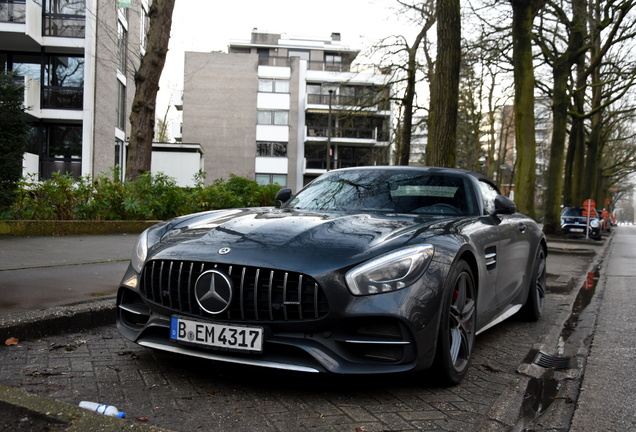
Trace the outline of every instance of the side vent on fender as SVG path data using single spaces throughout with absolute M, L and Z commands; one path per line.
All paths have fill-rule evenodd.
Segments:
M 492 271 L 496 268 L 497 256 L 496 246 L 490 246 L 485 249 L 485 257 L 486 267 L 488 271 Z

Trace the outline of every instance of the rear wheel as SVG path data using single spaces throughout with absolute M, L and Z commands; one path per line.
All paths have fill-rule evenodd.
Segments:
M 547 285 L 546 280 L 546 252 L 540 245 L 536 254 L 532 278 L 529 289 L 527 299 L 522 309 L 523 317 L 529 321 L 536 321 L 541 317 L 545 301 Z
M 437 376 L 443 385 L 454 385 L 459 383 L 467 372 L 473 352 L 476 328 L 476 302 L 474 278 L 469 265 L 464 261 L 460 261 L 452 268 L 448 277 L 446 286 L 437 345 L 435 365 Z

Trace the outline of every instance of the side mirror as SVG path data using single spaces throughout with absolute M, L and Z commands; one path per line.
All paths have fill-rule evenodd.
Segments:
M 292 193 L 291 189 L 286 188 L 278 191 L 275 197 L 275 199 L 281 203 L 281 206 L 291 199 Z
M 497 195 L 494 200 L 495 208 L 491 215 L 506 214 L 513 214 L 517 212 L 517 208 L 515 203 L 509 198 L 505 196 L 501 195 Z

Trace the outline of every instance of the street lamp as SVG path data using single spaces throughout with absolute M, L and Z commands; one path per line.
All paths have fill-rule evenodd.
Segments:
M 326 161 L 326 171 L 329 171 L 330 167 L 331 149 L 332 122 L 332 101 L 334 90 L 333 88 L 329 88 L 328 91 L 329 95 L 328 104 L 328 114 L 327 137 Z

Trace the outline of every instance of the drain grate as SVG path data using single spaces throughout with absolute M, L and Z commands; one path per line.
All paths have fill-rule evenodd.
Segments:
M 544 368 L 558 370 L 563 370 L 570 369 L 574 367 L 574 359 L 571 357 L 561 357 L 548 354 L 538 350 L 531 350 L 529 354 L 526 356 L 526 360 L 523 362 L 534 364 Z

